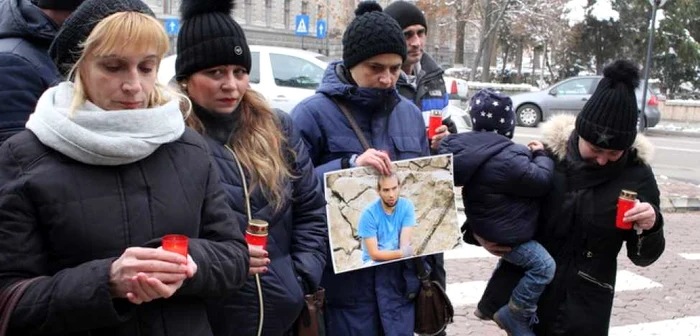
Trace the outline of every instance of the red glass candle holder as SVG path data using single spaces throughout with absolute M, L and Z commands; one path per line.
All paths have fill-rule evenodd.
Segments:
M 162 238 L 162 247 L 164 250 L 177 253 L 187 258 L 188 252 L 188 237 L 183 235 L 179 235 L 171 234 L 172 235 L 167 235 Z
M 629 230 L 633 229 L 633 222 L 624 222 L 623 220 L 625 213 L 634 207 L 636 203 L 637 193 L 632 191 L 622 190 L 620 195 L 618 199 L 617 207 L 616 222 L 616 227 L 620 229 Z
M 246 229 L 245 238 L 248 245 L 260 247 L 265 250 L 268 236 L 268 229 L 269 225 L 266 221 L 254 219 L 250 220 Z
M 430 141 L 434 137 L 436 133 L 436 129 L 442 125 L 442 112 L 439 110 L 431 110 L 430 112 L 428 130 L 428 138 Z

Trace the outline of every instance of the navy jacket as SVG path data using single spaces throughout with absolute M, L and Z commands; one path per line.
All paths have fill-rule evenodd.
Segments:
M 386 90 L 384 94 L 377 90 L 363 89 L 349 83 L 340 61 L 329 65 L 317 93 L 301 102 L 292 111 L 292 117 L 308 147 L 319 178 L 323 178 L 323 173 L 341 169 L 341 158 L 363 153 L 364 149 L 341 110 L 331 99 L 331 96 L 347 106 L 373 148 L 388 151 L 393 161 L 428 156 L 429 152 L 424 123 L 420 112 L 414 104 L 399 96 L 396 90 Z M 322 282 L 327 292 L 326 324 L 330 334 L 340 336 L 350 335 L 354 336 L 382 334 L 388 336 L 413 335 L 414 315 L 414 298 L 420 287 L 412 261 L 394 263 L 335 275 L 329 261 Z
M 518 144 L 499 134 L 488 132 L 469 132 L 449 136 L 442 141 L 439 150 L 441 154 L 454 153 L 454 173 L 455 185 L 461 186 L 468 226 L 476 234 L 489 241 L 509 245 L 521 243 L 532 239 L 537 226 L 540 198 L 549 191 L 553 172 L 553 162 L 544 151 L 531 152 L 526 146 Z
M 0 0 L 0 103 L 0 144 L 13 134 L 23 130 L 29 115 L 34 111 L 36 103 L 43 92 L 60 80 L 60 75 L 53 62 L 48 55 L 48 49 L 59 27 L 37 7 L 27 0 Z
M 266 200 L 260 188 L 253 189 L 250 198 L 252 218 L 264 220 L 270 223 L 267 248 L 271 262 L 266 273 L 261 274 L 264 309 L 263 335 L 282 335 L 290 329 L 302 309 L 304 293 L 302 281 L 311 289 L 318 288 L 326 261 L 327 241 L 327 229 L 325 217 L 325 198 L 307 151 L 298 133 L 293 130 L 291 118 L 285 112 L 278 112 L 282 128 L 295 155 L 288 157 L 295 179 L 288 181 L 285 186 L 286 204 L 278 211 Z M 237 292 L 209 304 L 209 316 L 215 335 L 256 335 L 259 318 L 259 301 L 255 278 L 250 275 L 244 286 Z M 223 145 L 212 138 L 206 137 L 217 165 L 224 189 L 228 195 L 228 202 L 236 214 L 241 232 L 245 232 L 248 220 L 241 175 L 231 153 Z M 246 179 L 250 191 L 250 179 Z
M 226 196 L 219 183 L 219 177 L 209 156 L 204 140 L 192 130 L 187 130 L 179 140 L 162 145 L 151 155 L 135 163 L 116 166 L 94 166 L 76 161 L 42 144 L 30 130 L 24 130 L 0 146 L 0 288 L 4 288 L 19 279 L 47 275 L 28 287 L 11 316 L 8 336 L 40 335 L 103 336 L 149 335 L 156 336 L 193 335 L 212 336 L 206 310 L 206 299 L 216 298 L 238 289 L 245 281 L 249 264 L 248 253 L 243 235 L 234 229 L 239 223 L 226 203 Z M 110 294 L 109 281 L 111 265 L 127 248 L 140 246 L 157 247 L 165 234 L 183 234 L 189 236 L 188 252 L 199 267 L 195 276 L 187 280 L 173 297 L 135 305 L 124 299 L 113 299 Z

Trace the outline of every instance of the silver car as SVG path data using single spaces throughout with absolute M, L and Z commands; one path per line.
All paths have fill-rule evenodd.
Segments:
M 513 105 L 516 110 L 516 118 L 520 126 L 535 127 L 541 122 L 547 120 L 553 115 L 562 114 L 577 115 L 582 109 L 595 90 L 602 76 L 578 76 L 561 81 L 542 91 L 519 94 L 512 96 Z M 639 118 L 638 125 L 640 132 L 649 127 L 653 127 L 660 121 L 660 114 L 657 97 L 649 90 L 647 94 L 647 99 L 644 118 Z M 636 92 L 638 106 L 642 107 L 642 88 L 638 88 Z

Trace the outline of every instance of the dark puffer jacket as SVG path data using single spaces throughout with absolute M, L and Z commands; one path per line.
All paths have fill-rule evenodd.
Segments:
M 275 211 L 274 206 L 268 202 L 259 188 L 254 189 L 249 199 L 253 218 L 267 221 L 270 225 L 267 248 L 271 262 L 266 273 L 261 274 L 264 311 L 263 335 L 282 335 L 289 330 L 301 311 L 304 293 L 303 282 L 312 290 L 319 286 L 326 261 L 327 239 L 327 229 L 325 217 L 325 198 L 307 151 L 298 133 L 293 130 L 291 119 L 288 114 L 281 111 L 277 113 L 288 142 L 283 151 L 288 153 L 291 148 L 296 155 L 287 155 L 295 178 L 287 182 L 284 190 L 286 203 L 281 210 Z M 237 293 L 212 302 L 209 307 L 210 320 L 216 335 L 256 335 L 259 318 L 259 301 L 255 277 L 249 276 L 245 285 Z M 221 182 L 228 195 L 228 203 L 236 213 L 241 232 L 245 232 L 247 221 L 246 202 L 240 172 L 230 152 L 220 142 L 206 136 L 221 177 Z M 250 191 L 250 181 L 247 177 L 248 187 Z
M 539 322 L 534 328 L 536 335 L 559 336 L 602 336 L 608 334 L 615 290 L 618 254 L 625 243 L 628 258 L 637 266 L 649 266 L 659 258 L 665 249 L 665 240 L 663 232 L 664 221 L 659 209 L 659 191 L 652 169 L 648 164 L 653 147 L 642 135 L 638 135 L 633 147 L 617 163 L 608 163 L 605 167 L 593 169 L 585 176 L 573 169 L 567 157 L 571 150 L 570 137 L 574 128 L 574 118 L 570 116 L 558 116 L 543 125 L 544 142 L 556 162 L 552 189 L 543 201 L 538 230 L 535 237 L 554 258 L 557 266 L 555 277 L 540 298 L 538 305 Z M 622 189 L 635 190 L 641 202 L 650 202 L 657 215 L 654 227 L 638 236 L 634 230 L 618 230 L 615 225 L 617 199 Z M 512 290 L 523 275 L 523 270 L 504 261 L 493 275 L 478 307 L 480 311 L 490 316 L 507 302 Z
M 59 27 L 37 7 L 27 0 L 0 0 L 0 99 L 3 103 L 0 107 L 0 144 L 12 135 L 24 129 L 28 116 L 32 113 L 39 98 L 46 89 L 60 81 L 60 75 L 53 62 L 48 55 L 48 49 Z
M 440 143 L 439 152 L 443 154 L 454 153 L 454 173 L 455 185 L 461 186 L 468 226 L 476 234 L 489 241 L 507 245 L 514 245 L 531 240 L 537 227 L 540 198 L 549 191 L 553 172 L 553 162 L 543 150 L 531 153 L 526 146 L 518 144 L 503 136 L 492 132 L 469 132 L 449 136 Z
M 323 81 L 316 94 L 299 103 L 292 112 L 292 118 L 307 145 L 319 178 L 323 178 L 323 173 L 341 169 L 341 158 L 363 153 L 363 147 L 346 118 L 331 97 L 343 102 L 352 114 L 372 147 L 379 150 L 386 150 L 394 161 L 427 156 L 429 152 L 423 120 L 417 108 L 409 101 L 399 96 L 396 90 L 381 91 L 362 89 L 349 83 L 347 72 L 340 62 L 334 62 L 327 68 Z M 414 298 L 420 287 L 412 261 L 398 262 L 335 275 L 330 260 L 323 276 L 322 286 L 327 290 L 326 324 L 330 335 L 341 336 L 385 335 L 392 336 L 413 335 L 414 315 Z
M 46 275 L 50 277 L 38 281 L 28 288 L 11 317 L 9 335 L 86 335 L 124 336 L 143 335 L 166 336 L 213 335 L 206 315 L 206 299 L 219 297 L 235 291 L 245 282 L 249 263 L 247 247 L 238 227 L 237 219 L 226 203 L 226 196 L 219 183 L 219 178 L 201 137 L 189 129 L 178 141 L 163 145 L 148 157 L 135 163 L 118 166 L 92 166 L 75 161 L 43 145 L 28 129 L 9 139 L 0 149 L 0 288 L 4 288 L 18 279 Z M 189 252 L 199 269 L 194 277 L 186 281 L 173 297 L 133 306 L 125 299 L 112 299 L 109 282 L 111 264 L 129 247 L 156 247 L 160 245 L 160 238 L 167 234 L 183 234 L 190 237 Z

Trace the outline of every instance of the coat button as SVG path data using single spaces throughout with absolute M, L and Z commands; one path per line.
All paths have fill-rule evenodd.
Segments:
M 593 257 L 593 253 L 590 251 L 589 250 L 586 254 L 587 259 L 588 258 L 592 258 Z
M 416 295 L 416 293 L 411 293 L 408 295 L 408 299 L 411 300 L 415 299 Z

